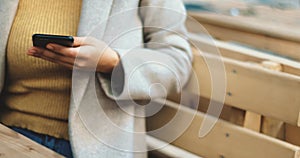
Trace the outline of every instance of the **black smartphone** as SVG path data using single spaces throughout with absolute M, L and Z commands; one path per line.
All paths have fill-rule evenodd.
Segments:
M 45 48 L 47 44 L 52 43 L 58 44 L 64 46 L 71 47 L 73 46 L 74 38 L 71 36 L 52 35 L 50 34 L 33 34 L 32 36 L 33 46 Z

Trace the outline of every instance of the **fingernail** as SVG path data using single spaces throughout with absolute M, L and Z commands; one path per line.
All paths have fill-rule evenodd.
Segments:
M 48 49 L 53 50 L 54 49 L 52 45 L 49 44 L 45 47 Z
M 31 55 L 36 53 L 37 51 L 33 49 L 30 49 L 28 52 L 28 54 L 32 54 Z

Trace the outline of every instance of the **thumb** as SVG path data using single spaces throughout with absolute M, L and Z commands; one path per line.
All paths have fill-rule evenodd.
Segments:
M 76 47 L 81 46 L 85 44 L 86 37 L 73 37 L 74 39 L 73 46 Z

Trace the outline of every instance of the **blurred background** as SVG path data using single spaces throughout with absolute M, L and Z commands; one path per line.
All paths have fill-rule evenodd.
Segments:
M 215 13 L 232 16 L 239 16 L 243 17 L 254 18 L 258 21 L 274 22 L 280 25 L 287 25 L 300 26 L 300 0 L 184 0 L 185 5 L 188 11 L 207 12 Z

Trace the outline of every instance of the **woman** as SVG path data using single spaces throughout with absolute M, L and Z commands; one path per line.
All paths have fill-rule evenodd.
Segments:
M 114 100 L 127 99 L 148 99 L 148 91 L 153 83 L 161 83 L 168 91 L 181 89 L 176 80 L 177 75 L 181 84 L 186 83 L 190 71 L 191 55 L 188 42 L 177 33 L 185 34 L 184 20 L 176 19 L 176 25 L 172 26 L 170 32 L 160 29 L 148 28 L 144 26 L 160 27 L 167 26 L 169 13 L 154 9 L 140 9 L 127 15 L 123 13 L 121 18 L 109 18 L 132 8 L 145 7 L 149 6 L 159 8 L 166 7 L 184 13 L 184 9 L 180 1 L 154 0 L 107 1 L 89 0 L 66 0 L 62 1 L 52 0 L 15 0 L 9 1 L 1 0 L 0 27 L 1 31 L 0 56 L 0 77 L 1 107 L 0 122 L 38 142 L 68 157 L 72 157 L 72 152 L 74 156 L 81 157 L 133 157 L 134 153 L 116 150 L 94 138 L 87 128 L 83 128 L 84 124 L 76 113 L 78 107 L 77 102 L 85 109 L 93 109 L 96 105 L 89 99 L 92 89 L 88 87 L 89 81 L 76 84 L 78 88 L 71 86 L 77 81 L 72 80 L 72 69 L 96 69 L 100 85 L 95 88 L 99 93 L 97 98 L 116 111 L 115 116 L 131 117 L 118 110 Z M 31 35 L 35 33 L 43 33 L 75 36 L 74 47 L 70 48 L 54 44 L 47 45 L 47 49 L 32 47 Z M 132 147 L 135 142 L 132 136 L 131 141 L 118 135 L 107 135 L 111 138 L 118 137 L 117 143 Z M 159 62 L 168 66 L 175 75 L 171 75 L 170 71 L 158 64 L 157 66 L 143 64 L 149 61 Z M 107 47 L 118 35 L 128 31 L 132 28 L 136 29 L 125 36 L 116 40 Z M 155 88 L 151 91 L 158 97 L 165 95 L 161 89 Z M 134 126 L 134 119 L 124 122 L 120 122 L 120 126 Z M 142 48 L 144 40 L 148 43 L 164 43 L 163 45 L 147 44 Z M 89 118 L 101 117 L 91 111 Z M 108 77 L 112 73 L 119 78 L 114 80 Z M 144 65 L 142 69 L 136 69 L 140 64 Z M 71 140 L 72 151 L 70 147 L 69 140 Z M 101 56 L 100 60 L 94 60 Z M 70 95 L 72 87 L 72 98 Z

